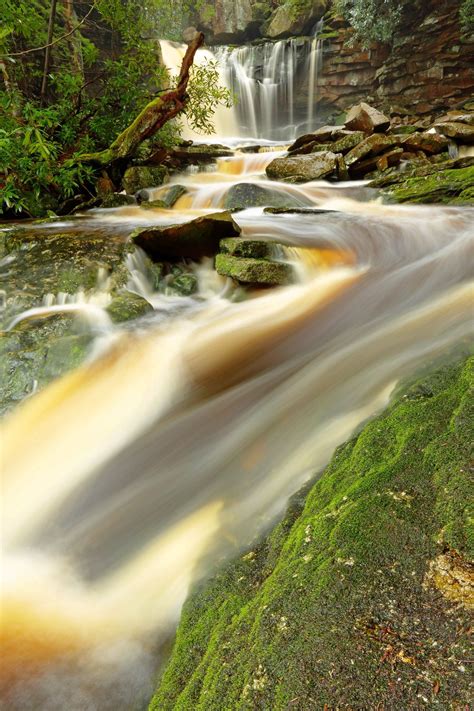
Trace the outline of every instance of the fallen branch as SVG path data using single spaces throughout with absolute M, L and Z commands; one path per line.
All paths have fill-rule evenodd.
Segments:
M 202 46 L 205 36 L 201 33 L 196 33 L 195 37 L 189 44 L 182 63 L 176 87 L 151 101 L 136 118 L 115 140 L 107 149 L 96 153 L 86 154 L 77 157 L 78 161 L 96 164 L 104 167 L 112 163 L 132 157 L 141 143 L 153 135 L 166 123 L 175 117 L 184 110 L 188 99 L 187 91 L 190 69 L 193 63 L 196 52 Z

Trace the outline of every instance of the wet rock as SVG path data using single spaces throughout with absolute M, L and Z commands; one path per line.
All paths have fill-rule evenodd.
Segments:
M 167 286 L 166 293 L 171 293 L 182 296 L 190 296 L 198 291 L 198 282 L 197 278 L 194 274 L 186 273 L 181 273 L 172 279 Z
M 144 209 L 168 209 L 169 206 L 168 206 L 164 200 L 158 199 L 156 200 L 148 201 L 141 204 L 141 208 Z
M 390 119 L 376 109 L 362 101 L 360 104 L 353 107 L 348 111 L 345 123 L 346 128 L 367 133 L 380 132 L 387 130 L 390 125 Z
M 129 195 L 133 195 L 139 191 L 146 188 L 159 186 L 168 178 L 168 170 L 163 166 L 130 166 L 125 172 L 122 182 L 124 188 Z
M 220 158 L 233 156 L 233 152 L 225 146 L 218 144 L 192 144 L 188 146 L 184 145 L 171 151 L 169 155 L 170 162 L 179 168 L 189 165 L 196 165 L 207 164 L 215 162 Z
M 349 152 L 345 157 L 345 162 L 349 167 L 367 157 L 377 155 L 389 148 L 395 145 L 396 141 L 393 137 L 387 136 L 380 134 L 373 134 L 365 139 Z
M 269 261 L 263 259 L 243 258 L 235 257 L 225 254 L 218 254 L 216 257 L 216 271 L 223 276 L 227 276 L 232 278 L 241 283 L 266 286 L 272 286 L 285 285 L 291 281 L 292 273 L 292 269 L 289 264 Z
M 212 256 L 218 252 L 220 240 L 226 237 L 232 237 L 240 235 L 240 229 L 229 212 L 221 212 L 207 215 L 183 224 L 160 227 L 140 228 L 134 231 L 130 238 L 134 243 L 142 248 L 155 261 L 178 261 L 182 259 L 189 259 L 198 260 L 205 256 Z
M 106 309 L 113 322 L 118 323 L 136 319 L 152 311 L 153 309 L 150 303 L 145 299 L 137 294 L 127 291 L 117 295 Z
M 173 184 L 168 187 L 165 192 L 161 195 L 161 199 L 166 205 L 169 208 L 173 207 L 180 197 L 181 197 L 188 192 L 186 187 L 182 185 L 178 184 Z
M 348 169 L 343 154 L 336 154 L 337 170 L 337 176 L 339 181 L 346 181 L 350 178 Z
M 264 212 L 268 214 L 278 215 L 291 214 L 321 215 L 325 215 L 330 214 L 336 215 L 343 214 L 338 211 L 318 208 L 273 208 L 269 207 L 264 209 Z
M 357 131 L 355 132 L 348 132 L 348 134 L 336 141 L 331 143 L 321 144 L 317 144 L 313 146 L 311 152 L 330 151 L 337 154 L 345 154 L 347 153 L 361 143 L 365 138 L 365 133 Z
M 470 125 L 466 123 L 457 122 L 457 121 L 455 122 L 444 122 L 436 124 L 435 125 L 437 132 L 445 136 L 453 139 L 461 143 L 474 144 L 474 125 Z
M 407 150 L 423 151 L 423 152 L 434 155 L 442 152 L 448 150 L 449 142 L 445 137 L 433 132 L 423 132 L 410 135 L 402 139 L 400 144 Z
M 263 259 L 271 257 L 272 253 L 272 243 L 263 241 L 249 240 L 237 238 L 228 238 L 220 241 L 220 246 L 221 252 L 232 256 L 248 258 Z
M 327 177 L 334 173 L 337 167 L 336 156 L 333 152 L 328 151 L 313 154 L 297 156 L 287 156 L 277 158 L 268 165 L 266 169 L 267 176 L 272 179 L 278 180 L 290 178 L 296 182 L 303 182 L 315 180 Z
M 115 208 L 128 205 L 136 204 L 136 200 L 134 196 L 126 194 L 120 193 L 111 193 L 104 196 L 101 200 L 100 207 L 105 208 Z
M 298 206 L 304 204 L 296 198 L 276 190 L 270 187 L 268 188 L 252 183 L 239 183 L 230 188 L 225 197 L 223 207 L 227 209 L 243 209 L 251 207 L 265 206 L 284 207 Z

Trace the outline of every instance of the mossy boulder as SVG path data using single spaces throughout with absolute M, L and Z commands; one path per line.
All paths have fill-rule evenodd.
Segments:
M 346 154 L 345 159 L 346 165 L 350 167 L 366 158 L 374 156 L 387 151 L 396 145 L 396 139 L 392 137 L 381 134 L 374 134 L 366 138 Z
M 139 191 L 146 188 L 159 186 L 168 178 L 168 170 L 163 166 L 130 166 L 125 172 L 122 181 L 123 187 L 128 194 L 133 195 Z
M 337 166 L 336 156 L 333 152 L 327 151 L 308 155 L 284 156 L 275 159 L 267 166 L 266 171 L 268 177 L 275 180 L 291 179 L 295 182 L 306 182 L 325 178 L 335 173 Z
M 434 125 L 437 131 L 447 137 L 451 138 L 460 143 L 470 144 L 474 144 L 474 125 L 471 125 L 457 121 L 450 122 L 442 122 Z
M 218 252 L 220 240 L 226 237 L 232 237 L 240 235 L 240 228 L 234 220 L 229 212 L 213 213 L 182 224 L 163 227 L 139 228 L 133 232 L 130 238 L 133 243 L 139 246 L 155 261 L 179 261 L 183 259 L 189 259 L 198 260 L 206 256 L 212 256 Z
M 387 188 L 384 192 L 390 199 L 402 203 L 434 203 L 449 204 L 455 201 L 458 204 L 474 205 L 473 191 L 474 185 L 474 166 L 458 169 L 438 170 L 425 176 L 408 178 L 404 181 Z
M 115 208 L 130 205 L 136 204 L 136 200 L 134 196 L 121 193 L 110 193 L 105 195 L 101 199 L 100 203 L 100 207 L 105 208 Z
M 281 207 L 301 206 L 303 202 L 292 196 L 269 187 L 268 188 L 254 183 L 238 183 L 229 189 L 224 199 L 223 207 L 226 209 L 232 209 L 237 210 L 252 207 L 268 206 Z
M 114 323 L 119 323 L 136 319 L 154 310 L 148 301 L 136 293 L 126 291 L 119 294 L 118 293 L 107 308 L 108 313 Z
M 220 249 L 222 253 L 238 257 L 262 259 L 271 257 L 274 248 L 271 242 L 260 241 L 237 238 L 228 238 L 220 241 Z
M 194 274 L 186 273 L 182 273 L 174 277 L 169 283 L 166 288 L 166 293 L 170 293 L 181 296 L 190 296 L 194 294 L 198 291 L 198 282 L 197 278 Z
M 231 277 L 240 283 L 263 286 L 273 286 L 284 285 L 290 282 L 292 277 L 292 266 L 286 263 L 269 261 L 264 259 L 244 258 L 231 256 L 227 254 L 217 254 L 215 263 L 216 271 L 223 276 Z
M 286 516 L 262 542 L 220 570 L 210 579 L 197 586 L 184 608 L 173 651 L 149 711 L 209 711 L 267 709 L 273 711 L 321 709 L 409 709 L 428 708 L 459 709 L 469 706 L 472 695 L 467 664 L 471 616 L 466 607 L 469 597 L 459 592 L 469 579 L 469 560 L 474 552 L 467 505 L 473 491 L 469 473 L 472 452 L 473 360 L 439 368 L 400 392 L 390 407 L 338 450 L 318 482 L 292 500 Z
M 331 151 L 336 154 L 345 154 L 358 145 L 364 140 L 365 136 L 364 132 L 348 132 L 348 134 L 338 140 L 331 143 L 317 144 L 312 147 L 311 152 L 314 153 L 322 151 Z

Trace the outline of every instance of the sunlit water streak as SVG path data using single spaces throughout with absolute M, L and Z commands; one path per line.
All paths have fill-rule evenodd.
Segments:
M 361 422 L 385 405 L 398 378 L 471 335 L 473 210 L 459 208 L 386 206 L 352 199 L 355 189 L 367 200 L 363 185 L 347 188 L 321 182 L 295 186 L 269 184 L 315 207 L 338 211 L 333 213 L 271 215 L 256 207 L 233 214 L 246 236 L 284 244 L 283 257 L 298 265 L 296 284 L 234 301 L 235 288 L 216 275 L 209 264 L 195 265 L 200 284 L 198 296 L 182 300 L 152 292 L 141 253 L 129 257 L 130 289 L 146 297 L 163 317 L 132 331 L 113 329 L 97 357 L 30 399 L 6 420 L 3 426 L 5 611 L 3 685 L 9 709 L 124 709 L 149 691 L 159 643 L 169 635 L 192 579 L 207 572 L 214 561 L 243 549 L 281 513 L 289 496 L 325 465 L 337 445 L 346 439 Z M 240 154 L 219 162 L 214 171 L 175 178 L 189 188 L 189 201 L 170 210 L 146 210 L 137 206 L 88 213 L 77 229 L 120 230 L 125 236 L 135 225 L 176 223 L 221 207 L 227 188 L 239 181 L 269 185 L 262 173 L 271 155 Z M 62 304 L 44 303 L 44 318 Z M 69 310 L 81 310 L 81 303 L 65 304 Z M 100 303 L 86 303 L 84 309 L 100 309 Z

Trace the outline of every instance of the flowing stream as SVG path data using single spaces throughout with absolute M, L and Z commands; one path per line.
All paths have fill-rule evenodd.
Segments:
M 234 213 L 243 235 L 282 244 L 275 255 L 295 265 L 295 284 L 277 289 L 250 293 L 242 299 L 242 291 L 215 274 L 209 262 L 194 266 L 200 287 L 196 297 L 171 297 L 154 292 L 143 271 L 139 251 L 130 261 L 133 288 L 152 302 L 156 314 L 131 329 L 114 328 L 99 336 L 94 358 L 23 403 L 3 422 L 4 518 L 4 660 L 1 675 L 6 709 L 121 710 L 149 697 L 163 645 L 172 632 L 192 580 L 211 571 L 219 561 L 248 547 L 283 511 L 289 496 L 320 471 L 335 450 L 363 421 L 385 406 L 398 380 L 470 335 L 473 295 L 469 257 L 474 234 L 472 210 L 455 207 L 404 207 L 383 205 L 361 184 L 308 183 L 302 186 L 267 182 L 263 171 L 276 152 L 246 153 L 237 151 L 210 170 L 186 173 L 172 179 L 189 189 L 170 210 L 130 207 L 92 211 L 70 227 L 88 233 L 98 228 L 126 237 L 134 226 L 181 222 L 222 207 L 228 188 L 240 182 L 254 183 L 297 198 L 301 205 L 322 210 L 314 214 L 268 214 L 260 207 Z

